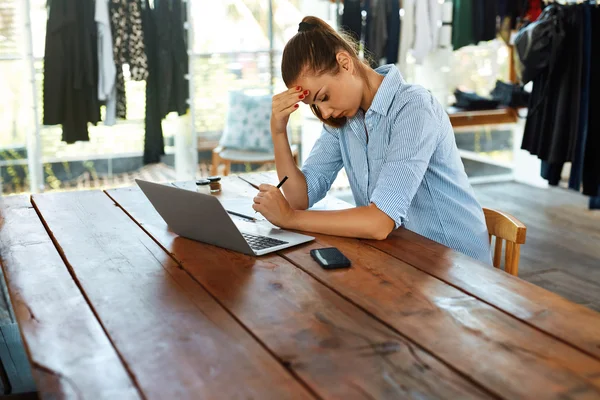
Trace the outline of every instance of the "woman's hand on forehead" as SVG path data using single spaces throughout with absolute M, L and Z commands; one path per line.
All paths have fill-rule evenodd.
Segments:
M 285 91 L 273 96 L 272 103 L 271 130 L 276 133 L 282 133 L 286 131 L 286 127 L 291 113 L 298 109 L 299 105 L 298 103 L 306 99 L 310 92 L 307 90 L 303 90 L 302 86 L 294 86 Z

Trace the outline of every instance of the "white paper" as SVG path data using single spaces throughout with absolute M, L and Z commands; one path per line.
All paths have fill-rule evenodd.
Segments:
M 253 200 L 248 198 L 240 198 L 238 199 L 227 199 L 221 200 L 222 205 L 227 211 L 236 213 L 249 218 L 254 218 L 258 220 L 266 220 L 260 213 L 256 213 L 252 206 L 253 204 Z M 329 196 L 328 196 L 315 204 L 310 210 L 339 210 L 353 208 L 353 205 L 342 200 Z

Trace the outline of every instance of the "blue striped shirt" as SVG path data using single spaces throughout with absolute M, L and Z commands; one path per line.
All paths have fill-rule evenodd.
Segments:
M 401 226 L 485 263 L 491 264 L 490 246 L 484 214 L 469 183 L 456 144 L 452 126 L 444 109 L 427 90 L 419 86 L 406 83 L 395 65 L 386 65 L 376 69 L 384 78 L 366 114 L 361 110 L 341 128 L 324 127 L 323 132 L 315 144 L 302 168 L 308 187 L 309 208 L 324 197 L 342 167 L 346 169 L 353 195 L 357 206 L 367 206 L 372 203 L 394 220 L 396 228 Z

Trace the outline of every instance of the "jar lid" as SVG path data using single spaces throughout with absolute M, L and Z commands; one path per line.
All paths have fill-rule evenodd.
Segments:
M 207 179 L 201 179 L 196 181 L 196 185 L 206 185 L 210 184 L 210 181 Z
M 217 182 L 221 180 L 221 177 L 219 176 L 209 176 L 207 179 L 211 182 Z

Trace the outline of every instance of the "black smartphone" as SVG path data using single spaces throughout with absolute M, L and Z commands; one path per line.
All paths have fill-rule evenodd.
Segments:
M 325 269 L 330 269 L 349 268 L 351 264 L 350 260 L 341 253 L 338 249 L 334 247 L 328 248 L 314 249 L 309 252 L 314 260 Z

